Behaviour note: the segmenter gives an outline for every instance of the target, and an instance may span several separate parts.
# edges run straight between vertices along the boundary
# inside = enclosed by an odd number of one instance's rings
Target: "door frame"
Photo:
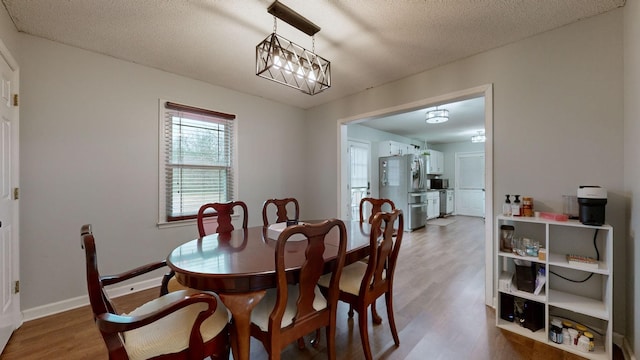
[[[386,108],[379,109],[337,120],[338,150],[338,185],[338,213],[342,219],[345,215],[347,193],[346,189],[347,163],[348,155],[346,150],[347,144],[347,125],[361,122],[368,118],[379,117],[400,112],[406,112],[427,107],[431,105],[457,101],[484,96],[485,108],[484,126],[486,138],[485,145],[485,214],[490,220],[485,222],[485,305],[495,307],[494,299],[493,266],[493,205],[493,119],[493,83],[482,85],[458,91]]]
[[[19,199],[12,196],[13,197],[11,232],[11,242],[13,245],[11,250],[12,264],[12,278],[10,279],[11,289],[20,279],[20,262],[19,249],[20,245],[19,226]],[[12,195],[14,189],[19,189],[19,107],[13,104],[15,112],[12,126],[11,143],[11,187]],[[7,47],[2,39],[0,39],[0,55],[4,61],[8,64],[13,74],[13,78],[9,95],[12,102],[13,96],[19,94],[20,72],[18,64]],[[12,295],[11,322],[12,332],[22,325],[23,319],[21,311],[20,298],[19,290]],[[5,349],[6,343],[4,339],[0,339],[0,352]]]

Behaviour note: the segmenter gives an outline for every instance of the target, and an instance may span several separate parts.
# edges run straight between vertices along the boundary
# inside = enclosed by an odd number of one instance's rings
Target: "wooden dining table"
[[[189,241],[175,248],[167,257],[167,264],[175,273],[177,281],[185,286],[196,289],[216,292],[224,304],[232,314],[232,348],[234,359],[248,360],[250,352],[250,335],[251,311],[265,295],[267,289],[275,288],[277,283],[275,271],[275,252],[277,237],[266,227],[258,226],[245,229],[237,229],[229,233],[213,234]],[[347,249],[345,265],[364,259],[369,253],[369,224],[362,224],[358,221],[345,221],[347,233]],[[306,241],[289,241],[286,246],[285,263],[287,267],[288,282],[295,283],[305,256]],[[338,231],[335,227],[325,238],[325,271],[331,271],[332,262],[336,257],[338,246]]]

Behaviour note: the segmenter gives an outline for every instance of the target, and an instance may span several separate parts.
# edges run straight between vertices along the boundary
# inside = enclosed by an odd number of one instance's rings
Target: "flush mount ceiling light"
[[[331,86],[331,79],[330,62],[315,53],[315,35],[320,29],[319,27],[288,7],[276,1],[266,10],[274,16],[274,24],[273,33],[256,46],[256,75],[299,90],[310,95],[314,95],[327,89]],[[277,27],[276,18],[286,22],[301,31],[312,37],[312,52],[276,34]]]
[[[476,143],[484,142],[486,141],[486,137],[484,131],[478,131],[478,134],[471,137],[471,142]]]
[[[449,111],[445,109],[440,109],[439,110],[437,106],[435,110],[431,110],[426,113],[426,123],[433,124],[441,123],[445,122],[449,120]]]

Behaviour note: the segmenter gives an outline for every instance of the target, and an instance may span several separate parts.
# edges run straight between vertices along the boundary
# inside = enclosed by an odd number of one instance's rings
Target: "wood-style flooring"
[[[377,307],[384,320],[381,325],[369,326],[372,353],[376,359],[510,359],[582,359],[577,356],[496,328],[494,310],[484,305],[484,220],[480,218],[456,216],[452,224],[445,226],[430,225],[410,233],[405,233],[395,280],[394,305],[401,345],[396,349],[387,323],[383,299],[379,299]],[[0,358],[2,360],[63,359],[67,360],[108,359],[103,341],[93,322],[90,308],[81,308],[27,322],[14,333]],[[347,318],[347,306],[341,303],[337,323],[337,359],[363,359],[357,320]],[[318,350],[310,346],[300,351],[294,343],[282,353],[282,359],[326,359],[326,343],[323,337]],[[130,311],[138,304],[156,296],[159,290],[153,289],[115,299],[121,311]],[[251,340],[251,359],[268,359],[267,355],[259,342]],[[613,359],[624,359],[618,349]]]

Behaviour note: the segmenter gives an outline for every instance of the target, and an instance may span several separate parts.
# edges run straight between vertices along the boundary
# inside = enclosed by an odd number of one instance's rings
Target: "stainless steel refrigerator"
[[[426,168],[427,162],[425,156],[409,154],[410,155],[382,157],[379,158],[379,170],[380,174],[379,191],[379,197],[391,199],[397,207],[402,210],[404,215],[405,231],[411,231],[421,227],[425,226],[427,214]]]

